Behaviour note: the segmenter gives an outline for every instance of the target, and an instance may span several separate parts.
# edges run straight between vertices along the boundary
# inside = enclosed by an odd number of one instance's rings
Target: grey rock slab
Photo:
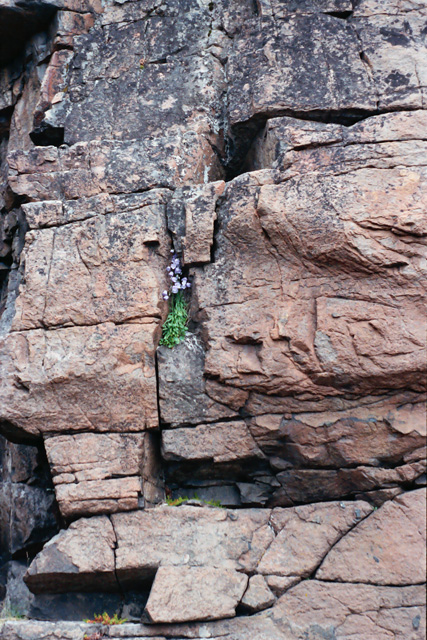
[[[237,412],[223,404],[210,398],[206,390],[206,381],[203,376],[205,359],[205,349],[201,340],[195,334],[187,334],[186,338],[178,345],[172,349],[165,347],[159,347],[157,351],[158,367],[160,412],[162,421],[173,427],[183,423],[197,424],[203,422],[217,421],[223,418],[235,417]]]

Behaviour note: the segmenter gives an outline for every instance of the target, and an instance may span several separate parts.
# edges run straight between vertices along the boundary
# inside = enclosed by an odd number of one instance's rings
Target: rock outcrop
[[[0,621],[0,636],[6,640],[109,638],[227,638],[231,640],[383,639],[420,640],[425,637],[423,583],[425,579],[425,404],[427,142],[425,6],[411,0],[219,0],[169,0],[161,4],[147,0],[0,0],[0,542],[0,598],[6,614],[21,597],[28,621]],[[191,288],[186,294],[189,317],[187,337],[173,350],[159,344],[169,305],[163,298],[171,252],[178,253]],[[134,621],[115,627],[85,624],[99,609]]]

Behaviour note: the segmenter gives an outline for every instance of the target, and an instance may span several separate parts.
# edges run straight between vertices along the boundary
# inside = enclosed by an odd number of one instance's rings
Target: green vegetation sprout
[[[162,296],[164,300],[169,300],[169,311],[168,316],[162,328],[162,337],[159,344],[172,348],[181,342],[185,337],[187,333],[187,325],[188,321],[187,304],[184,297],[184,291],[192,286],[187,277],[183,276],[182,267],[179,257],[173,252],[171,264],[166,268],[171,282],[170,289],[162,292]]]
[[[85,619],[84,622],[89,623],[96,623],[106,625],[119,625],[124,623],[128,620],[125,618],[119,618],[117,612],[112,616],[105,612],[101,614],[94,614],[94,619]]]

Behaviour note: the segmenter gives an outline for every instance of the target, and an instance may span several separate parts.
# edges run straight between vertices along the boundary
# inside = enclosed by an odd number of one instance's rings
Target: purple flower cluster
[[[180,260],[176,253],[175,254],[172,249],[171,253],[173,254],[170,266],[168,266],[166,270],[171,280],[171,284],[170,291],[165,290],[161,293],[164,300],[168,300],[171,294],[176,294],[179,290],[184,290],[191,287],[191,284],[187,277],[183,277],[182,272],[182,268]]]

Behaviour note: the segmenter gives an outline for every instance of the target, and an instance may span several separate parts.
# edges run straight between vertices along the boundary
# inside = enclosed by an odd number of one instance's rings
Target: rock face
[[[37,550],[57,532],[57,525],[53,491],[42,451],[36,447],[25,445],[17,445],[9,442],[0,436],[0,558],[2,562],[10,560],[12,556],[22,553],[33,548]]]
[[[147,615],[153,623],[171,622],[184,622],[190,620],[208,620],[233,617],[237,606],[240,601],[248,583],[248,577],[234,570],[202,567],[160,567],[157,572],[146,608]]]
[[[364,523],[358,527],[343,540],[339,541],[326,557],[316,576],[324,580],[336,580],[346,582],[361,582],[390,585],[399,585],[424,583],[426,562],[425,553],[425,528],[418,526],[426,520],[426,490],[417,490],[386,503]],[[386,546],[383,540],[387,540]]]
[[[0,510],[0,603],[6,614],[20,597],[30,620],[0,622],[0,636],[8,640],[110,638],[226,638],[230,640],[421,639],[425,636],[422,587],[425,577],[425,351],[427,154],[425,6],[411,0],[190,0],[186,1],[0,0],[0,434]],[[186,292],[189,319],[186,339],[174,349],[158,346],[169,306],[160,293],[170,286],[166,270],[171,253],[178,253],[192,288]],[[94,607],[143,623],[104,628],[76,622],[94,614]]]

